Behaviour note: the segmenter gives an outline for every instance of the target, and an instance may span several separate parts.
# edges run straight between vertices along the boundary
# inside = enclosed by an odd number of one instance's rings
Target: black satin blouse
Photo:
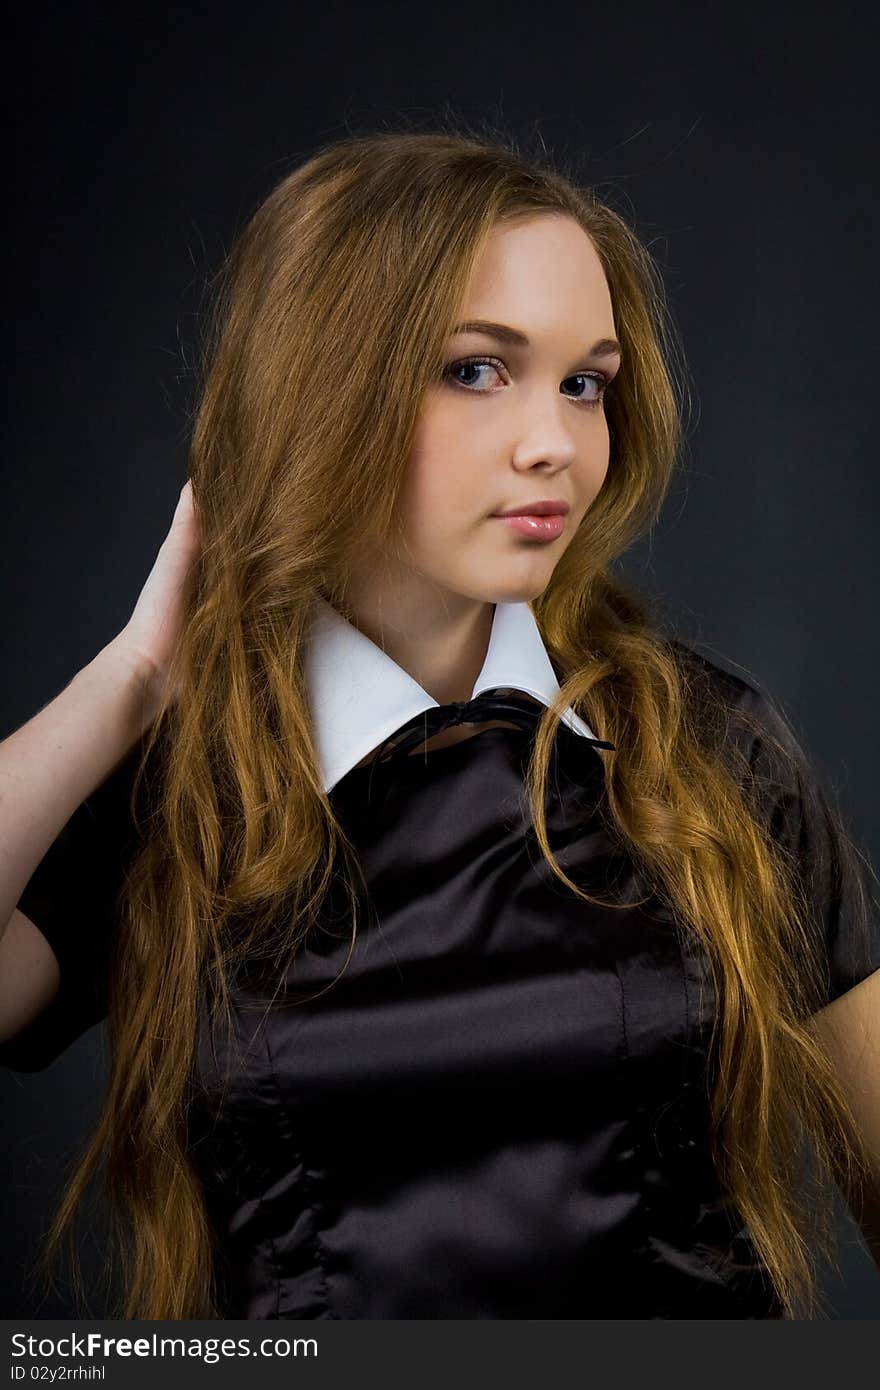
[[[560,725],[551,768],[548,832],[563,869],[583,888],[621,904],[616,910],[589,907],[551,876],[531,828],[523,781],[532,736],[527,729],[484,728],[463,742],[354,769],[329,794],[362,865],[367,890],[354,949],[338,896],[332,893],[320,932],[295,959],[273,1008],[257,975],[238,984],[233,1039],[203,1023],[197,1067],[200,1098],[191,1119],[191,1148],[221,1250],[225,1318],[772,1318],[782,1315],[740,1219],[721,1194],[708,1151],[708,1034],[716,1001],[702,953],[615,847],[603,823],[603,752]],[[62,964],[62,993],[36,1025],[0,1051],[0,1060],[26,1070],[43,1065],[104,1011],[102,968],[125,842],[126,763],[81,808],[35,872],[18,906],[46,933]],[[760,737],[749,736],[748,759],[766,772],[764,814],[810,877],[817,940],[828,964],[828,1001],[880,967],[878,919],[860,936],[857,920],[864,887],[839,860],[822,790],[805,763],[796,778],[782,773]],[[789,739],[764,695],[701,657],[719,699],[750,709],[778,736]]]

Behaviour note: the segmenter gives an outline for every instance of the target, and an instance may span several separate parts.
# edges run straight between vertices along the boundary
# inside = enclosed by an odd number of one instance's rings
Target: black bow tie
[[[404,724],[379,746],[376,760],[407,752],[445,729],[459,724],[485,722],[501,718],[527,731],[536,728],[544,708],[542,704],[515,690],[497,688],[485,692],[466,702],[455,702],[431,708],[418,714]],[[592,737],[577,735],[597,747],[617,751],[612,743]]]

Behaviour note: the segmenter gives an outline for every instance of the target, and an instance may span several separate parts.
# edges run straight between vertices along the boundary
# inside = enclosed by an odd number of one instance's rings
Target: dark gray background
[[[139,15],[91,4],[25,7],[7,75],[14,88],[13,252],[7,282],[15,312],[0,556],[4,599],[0,657],[3,737],[50,699],[125,622],[165,532],[184,476],[196,327],[206,277],[255,205],[284,172],[328,138],[449,113],[491,123],[575,163],[630,217],[659,260],[691,371],[692,406],[686,455],[661,523],[621,568],[657,600],[671,627],[712,655],[739,664],[783,703],[822,777],[875,866],[880,862],[876,816],[878,673],[877,621],[877,116],[878,18],[869,5],[804,6],[609,6],[273,5],[151,5]],[[104,1066],[95,1029],[39,1076],[0,1073],[0,1216],[5,1257],[0,1272],[4,1316],[73,1316],[65,1291],[40,1306],[22,1284],[73,1157],[96,1116]],[[841,1213],[842,1275],[825,1277],[830,1317],[875,1317],[880,1309],[880,1280],[851,1221]],[[87,1271],[101,1263],[99,1226],[85,1252]]]

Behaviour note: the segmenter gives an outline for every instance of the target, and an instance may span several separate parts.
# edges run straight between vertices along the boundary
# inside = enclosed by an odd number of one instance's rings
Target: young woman
[[[128,625],[65,689],[0,748],[3,788],[0,1019],[9,1066],[39,1068],[107,1010],[114,1055],[102,1121],[59,1210],[55,1246],[93,1177],[105,1177],[129,1263],[125,1318],[793,1317],[815,1309],[814,1253],[829,1247],[831,1178],[842,1185],[874,1251],[879,1248],[880,942],[868,873],[779,710],[759,688],[664,633],[612,565],[659,512],[680,443],[679,389],[660,283],[649,255],[619,215],[557,171],[501,143],[446,132],[355,137],[327,147],[284,179],[256,212],[228,259],[194,432],[190,482]]]

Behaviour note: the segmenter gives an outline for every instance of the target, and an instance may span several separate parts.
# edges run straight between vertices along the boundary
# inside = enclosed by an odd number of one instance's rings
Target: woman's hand
[[[153,689],[158,704],[162,697],[170,663],[178,644],[182,624],[186,584],[191,568],[201,550],[201,537],[190,481],[181,490],[170,528],[161,546],[129,620],[113,642],[113,647],[143,673],[145,683]]]

